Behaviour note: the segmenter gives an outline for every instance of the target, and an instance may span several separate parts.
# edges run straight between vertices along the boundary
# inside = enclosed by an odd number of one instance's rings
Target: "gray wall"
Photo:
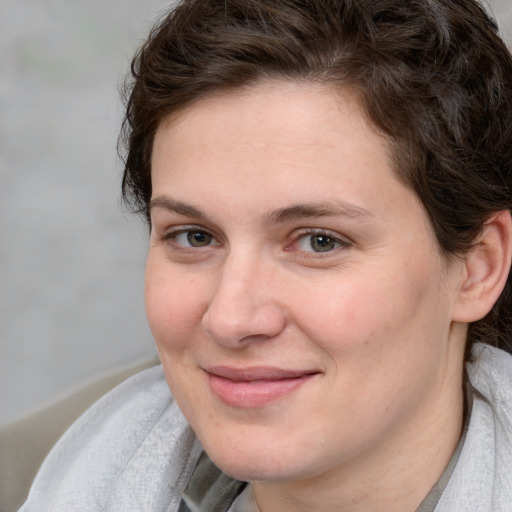
[[[154,351],[143,313],[143,276],[146,240],[145,227],[120,209],[119,192],[120,166],[116,159],[115,147],[121,112],[117,89],[128,66],[129,58],[152,22],[169,2],[164,0],[0,0],[0,422],[13,418],[97,371]],[[512,0],[493,0],[492,5],[511,42]]]
[[[503,38],[510,48],[512,49],[512,0],[481,0],[483,4],[487,6],[497,21]]]
[[[121,209],[119,195],[120,166],[116,156],[116,140],[122,110],[117,90],[128,68],[131,55],[146,33],[151,23],[169,2],[164,0],[0,0],[0,422],[14,417],[99,370],[154,351],[143,308],[143,273],[147,235],[142,223]]]

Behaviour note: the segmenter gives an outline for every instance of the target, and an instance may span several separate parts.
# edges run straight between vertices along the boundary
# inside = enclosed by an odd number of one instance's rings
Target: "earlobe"
[[[511,264],[512,252],[512,220],[510,211],[506,210],[493,215],[485,224],[476,244],[465,257],[464,268],[464,276],[459,291],[458,299],[454,309],[453,320],[468,323],[476,321],[482,318],[490,311],[500,295],[506,283]]]

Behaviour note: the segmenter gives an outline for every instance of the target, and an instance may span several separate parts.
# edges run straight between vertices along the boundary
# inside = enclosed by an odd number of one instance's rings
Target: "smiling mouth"
[[[315,371],[293,371],[271,368],[259,368],[237,369],[226,367],[214,367],[207,370],[210,388],[217,397],[224,403],[233,407],[262,407],[267,404],[292,393],[321,372]]]

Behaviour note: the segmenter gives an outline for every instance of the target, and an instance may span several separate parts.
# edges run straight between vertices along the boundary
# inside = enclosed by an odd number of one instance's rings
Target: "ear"
[[[481,319],[490,311],[500,295],[506,283],[511,264],[512,252],[512,220],[510,211],[506,210],[493,215],[485,224],[476,244],[465,257],[463,277],[454,309],[452,320],[460,322],[470,323]]]

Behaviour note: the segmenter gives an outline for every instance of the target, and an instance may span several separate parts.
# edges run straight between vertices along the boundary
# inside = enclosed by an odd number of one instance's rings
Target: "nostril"
[[[246,336],[243,338],[239,340],[240,344],[255,343],[259,343],[267,341],[273,338],[273,336],[266,335],[260,334],[262,335],[252,335]]]

